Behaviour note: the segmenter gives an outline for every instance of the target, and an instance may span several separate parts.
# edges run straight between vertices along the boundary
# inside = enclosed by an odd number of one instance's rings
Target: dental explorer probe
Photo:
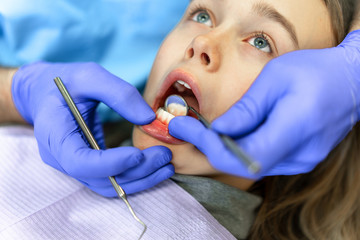
[[[225,146],[240,160],[246,165],[249,171],[249,172],[254,173],[254,174],[259,172],[260,171],[260,167],[259,163],[255,161],[242,150],[236,143],[233,139],[226,135],[220,134],[218,134],[218,135]],[[175,95],[170,95],[165,101],[164,107],[166,111],[167,109],[168,111],[167,107],[171,104],[177,104],[181,105],[186,108],[186,114],[189,110],[192,111],[197,116],[199,120],[207,129],[211,129],[211,124],[199,113],[192,107],[188,105],[184,98],[178,95],[173,94]]]
[[[77,122],[81,128],[88,141],[93,149],[100,150],[101,150],[91,132],[80,113],[73,100],[62,81],[59,77],[55,77],[54,81],[66,102]],[[140,240],[146,231],[148,229],[147,228],[146,224],[139,219],[136,215],[133,209],[129,203],[127,199],[127,196],[124,190],[117,183],[114,177],[110,176],[108,177],[112,184],[119,197],[124,201],[136,221],[143,225],[144,229],[142,233],[139,238]]]

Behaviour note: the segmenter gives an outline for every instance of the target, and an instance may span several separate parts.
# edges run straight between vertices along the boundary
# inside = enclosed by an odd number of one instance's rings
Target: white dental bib
[[[115,198],[105,198],[91,191],[75,180],[59,172],[42,162],[39,155],[37,146],[32,129],[21,127],[0,127],[0,235],[0,239],[109,239],[137,239],[142,231],[142,226],[137,222],[133,218],[122,200]],[[147,225],[148,229],[142,239],[236,239],[221,225],[187,192],[170,180],[168,180],[155,187],[134,195],[130,195],[128,199],[137,214]]]

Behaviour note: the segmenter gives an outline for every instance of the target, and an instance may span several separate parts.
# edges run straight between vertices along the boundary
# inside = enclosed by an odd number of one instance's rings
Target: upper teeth
[[[191,88],[188,84],[181,80],[177,80],[177,84],[178,83],[182,85],[188,89],[192,89]]]
[[[165,124],[169,124],[170,120],[174,118],[175,116],[170,113],[166,111],[162,108],[159,108],[156,113],[157,119],[164,123]]]
[[[176,103],[172,103],[167,106],[167,111],[163,108],[158,108],[157,112],[156,113],[157,119],[164,123],[165,124],[169,124],[170,120],[174,118],[176,116],[186,116],[187,114],[187,108],[182,105]]]
[[[187,108],[183,105],[176,103],[171,103],[166,107],[167,111],[168,112],[175,116],[186,116],[187,114]]]

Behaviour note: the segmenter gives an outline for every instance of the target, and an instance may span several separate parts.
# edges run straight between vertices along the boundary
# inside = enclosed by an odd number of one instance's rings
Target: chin
[[[133,132],[133,145],[138,148],[142,150],[153,146],[157,146],[161,145],[166,147],[170,149],[172,153],[172,160],[171,162],[174,166],[176,173],[190,175],[195,175],[208,176],[220,173],[212,167],[208,161],[205,155],[200,152],[195,146],[189,143],[185,142],[181,144],[168,144],[156,139],[145,133],[141,130],[139,126],[135,126]]]

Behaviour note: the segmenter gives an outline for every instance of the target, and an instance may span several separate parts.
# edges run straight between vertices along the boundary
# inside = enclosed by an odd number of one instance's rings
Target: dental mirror
[[[178,95],[170,95],[165,101],[164,107],[166,111],[174,115],[175,116],[185,116],[187,115],[189,110],[191,110],[207,128],[211,128],[211,124],[205,119],[192,107],[188,105],[184,98]],[[178,114],[181,112],[183,114]]]
[[[188,105],[184,98],[178,95],[170,95],[166,100],[164,106],[165,110],[175,116],[183,115],[183,116],[187,115],[188,111],[190,110],[195,113],[198,118],[200,122],[202,122],[206,128],[211,129],[211,124],[199,113],[192,107]],[[259,162],[255,161],[242,150],[233,139],[226,135],[218,134],[221,140],[228,149],[244,163],[247,167],[249,172],[254,173],[254,174],[259,172],[261,168]],[[177,113],[182,112],[182,115]]]
[[[189,108],[184,98],[178,95],[170,95],[165,101],[164,107],[166,111],[174,115],[175,116],[186,116],[188,112]]]

